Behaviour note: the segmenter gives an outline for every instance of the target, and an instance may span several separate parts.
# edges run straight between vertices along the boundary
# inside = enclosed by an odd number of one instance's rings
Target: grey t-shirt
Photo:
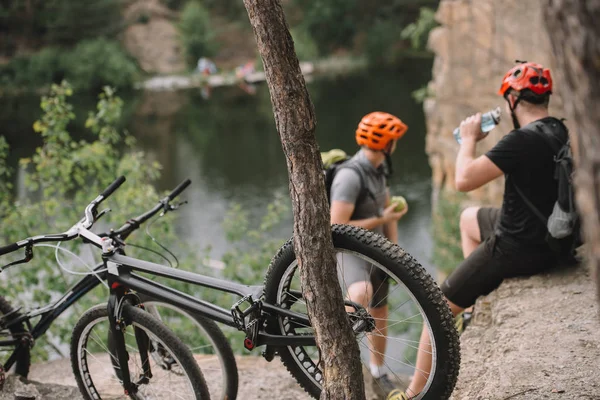
[[[361,190],[361,180],[358,172],[351,168],[340,168],[336,173],[332,183],[330,195],[331,201],[340,201],[355,204],[355,209],[351,218],[354,220],[364,219],[382,215],[384,209],[387,193],[386,180],[383,167],[375,168],[367,158],[361,149],[348,162],[356,165],[362,169],[365,181],[365,185],[374,196],[363,195],[359,204],[357,204]],[[378,234],[383,234],[383,226],[378,226],[372,230]]]

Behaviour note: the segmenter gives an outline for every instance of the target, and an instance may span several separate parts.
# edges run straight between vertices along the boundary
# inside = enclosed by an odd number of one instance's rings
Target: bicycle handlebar
[[[176,197],[191,184],[191,179],[187,179],[181,183],[167,196],[169,200],[172,200]]]
[[[191,179],[187,179],[181,183],[169,194],[165,198],[161,199],[155,207],[145,213],[142,214],[135,218],[133,218],[128,221],[118,229],[109,234],[105,233],[98,236],[103,236],[118,237],[122,240],[124,240],[143,223],[155,215],[162,210],[168,210],[167,206],[171,200],[172,200],[187,188],[191,183]]]
[[[102,201],[108,197],[126,181],[126,180],[125,176],[121,176],[118,178],[109,185],[100,195],[103,198],[96,204],[98,204]]]
[[[177,196],[190,185],[191,181],[187,179],[178,185],[168,196],[163,199],[151,210],[129,221],[111,235],[105,233],[97,236],[87,230],[94,224],[94,214],[97,206],[107,198],[126,181],[126,177],[122,176],[111,183],[99,196],[86,206],[84,219],[72,227],[69,231],[59,234],[44,235],[28,238],[15,243],[0,247],[0,255],[11,253],[29,244],[34,244],[44,242],[51,242],[71,240],[77,237],[80,232],[86,236],[92,235],[97,238],[104,236],[120,235],[123,240],[136,229],[145,221],[153,216],[162,209],[166,210],[169,202]],[[77,226],[82,226],[85,231],[79,231]]]
[[[5,246],[1,247],[0,250],[0,255],[4,255],[5,254],[10,253],[20,248],[19,247],[18,243],[12,243],[12,244]]]

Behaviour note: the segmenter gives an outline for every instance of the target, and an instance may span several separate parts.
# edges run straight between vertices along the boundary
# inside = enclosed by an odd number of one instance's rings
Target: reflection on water
[[[188,176],[194,182],[184,195],[190,203],[179,211],[178,224],[182,238],[192,241],[199,248],[212,247],[212,258],[218,258],[227,248],[222,225],[223,217],[232,202],[238,202],[253,215],[260,215],[276,192],[287,191],[288,179],[284,156],[275,126],[267,86],[261,84],[253,97],[237,87],[214,90],[209,100],[204,100],[199,90],[176,92],[156,92],[136,93],[124,98],[126,105],[124,125],[138,140],[138,145],[164,166],[163,175],[158,185],[163,189],[170,189]],[[425,152],[425,125],[422,107],[411,98],[411,92],[429,81],[431,66],[430,61],[417,61],[395,71],[371,71],[337,78],[315,79],[308,86],[317,116],[317,139],[321,150],[340,148],[351,153],[356,151],[354,132],[359,119],[370,111],[385,111],[397,115],[409,126],[409,130],[400,143],[393,157],[394,174],[390,181],[393,195],[404,195],[409,204],[409,213],[399,222],[399,243],[428,268],[432,244],[430,229],[431,189],[430,182],[431,172]],[[25,101],[0,99],[11,111],[0,111],[0,121],[10,121],[10,127],[4,126],[4,133],[15,151],[11,152],[13,166],[18,157],[29,156],[38,142],[30,126],[39,114],[39,100],[30,98]],[[95,99],[88,98],[76,103],[87,105],[78,113],[82,116],[75,124],[74,130],[83,132],[83,120],[88,110],[92,109]],[[292,232],[292,219],[290,215],[276,234],[288,238]]]

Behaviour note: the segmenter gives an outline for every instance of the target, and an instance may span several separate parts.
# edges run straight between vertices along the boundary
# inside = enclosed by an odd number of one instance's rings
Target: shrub
[[[127,176],[127,182],[106,203],[114,210],[99,221],[98,225],[119,226],[129,218],[152,205],[159,196],[150,183],[159,176],[159,165],[148,162],[142,153],[133,151],[130,139],[115,127],[121,117],[122,101],[107,87],[101,94],[95,111],[90,113],[86,124],[92,135],[92,141],[76,141],[71,138],[68,127],[75,116],[69,100],[73,92],[69,84],[52,85],[50,95],[42,97],[41,106],[44,115],[34,123],[34,130],[42,136],[43,144],[30,159],[21,160],[23,176],[28,196],[13,199],[9,173],[6,167],[7,145],[0,137],[0,217],[3,222],[0,228],[1,243],[10,243],[30,236],[64,231],[81,218],[83,209],[102,189],[120,175]],[[36,247],[34,260],[29,264],[5,271],[0,278],[0,291],[12,302],[19,306],[35,307],[56,299],[80,277],[63,274],[54,257],[54,251]],[[46,357],[51,353],[61,352],[60,347],[67,342],[76,318],[89,306],[106,301],[108,295],[101,284],[91,293],[77,302],[61,319],[56,321],[48,334],[38,340],[33,350],[36,356]],[[87,249],[77,240],[60,245],[80,255]],[[161,224],[161,239],[167,240],[174,237],[171,224]],[[70,267],[79,271],[86,271],[79,263],[70,263],[69,257],[60,252],[62,260]],[[142,243],[147,245],[152,241],[148,239]],[[137,233],[132,240],[140,239]],[[19,252],[14,257],[23,255]]]
[[[197,62],[200,57],[209,57],[215,54],[216,50],[216,44],[214,40],[214,34],[210,26],[210,19],[208,11],[200,4],[192,1],[187,3],[182,11],[179,26],[180,35],[187,62],[190,67],[194,68]]]
[[[391,64],[398,60],[401,50],[398,44],[401,44],[401,28],[396,21],[388,20],[382,20],[373,24],[367,34],[367,39],[365,52],[371,64]]]
[[[291,34],[294,41],[294,45],[297,57],[301,61],[315,60],[318,57],[319,53],[317,45],[311,35],[303,28],[299,27],[299,28],[291,28]]]
[[[420,10],[419,18],[414,22],[406,26],[402,31],[401,35],[403,39],[410,39],[412,47],[415,49],[424,49],[428,38],[429,32],[438,25],[435,19],[435,12],[433,9],[426,7],[422,7]]]
[[[117,42],[101,38],[93,40],[82,41],[62,59],[66,78],[77,90],[82,88],[96,91],[107,85],[118,88],[128,88],[133,85],[138,71],[136,64],[123,50]]]

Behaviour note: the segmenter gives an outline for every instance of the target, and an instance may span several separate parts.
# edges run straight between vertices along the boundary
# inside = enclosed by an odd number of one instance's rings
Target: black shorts
[[[498,287],[505,278],[520,276],[529,276],[550,269],[556,265],[556,259],[550,251],[527,248],[507,240],[497,233],[496,228],[500,214],[500,208],[482,208],[478,210],[477,217],[482,242],[450,275],[441,286],[442,291],[448,300],[461,307],[466,308],[474,304],[479,296],[486,295]]]

